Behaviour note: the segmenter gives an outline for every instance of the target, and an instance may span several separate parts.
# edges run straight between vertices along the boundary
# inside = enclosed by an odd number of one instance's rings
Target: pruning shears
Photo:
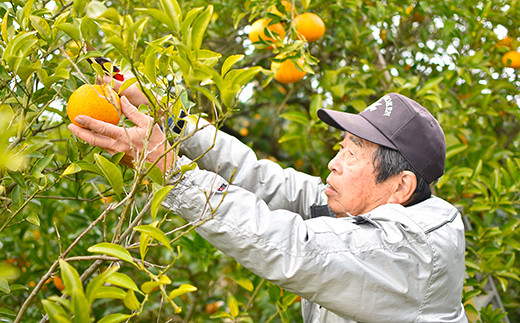
[[[105,63],[109,63],[112,65],[112,69],[113,69],[112,73],[114,73],[113,77],[117,80],[120,81],[124,81],[124,77],[120,72],[120,68],[115,65],[113,65],[111,61],[107,58],[103,57],[96,57],[92,58],[90,58],[86,59],[88,60],[90,64],[97,63],[100,65],[105,72],[109,73],[109,72],[104,65]]]
[[[120,81],[124,81],[124,76],[119,72],[121,71],[119,67],[113,64],[112,63],[108,58],[104,57],[95,57],[93,58],[87,58],[87,59],[90,64],[97,63],[99,64],[106,73],[110,73],[107,69],[104,64],[109,62],[112,67],[112,70],[113,76],[116,80]],[[91,51],[95,50],[91,45],[87,43],[86,45],[87,49],[87,51]]]

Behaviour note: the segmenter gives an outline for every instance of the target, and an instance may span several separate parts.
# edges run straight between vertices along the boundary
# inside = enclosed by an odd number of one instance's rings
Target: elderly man
[[[198,225],[197,232],[216,247],[258,275],[302,297],[303,322],[467,322],[461,301],[463,284],[465,240],[462,219],[456,208],[440,198],[432,196],[429,185],[444,173],[445,155],[445,141],[442,129],[430,113],[416,102],[399,94],[387,94],[357,115],[325,109],[318,110],[318,116],[326,123],[344,132],[339,152],[329,163],[330,174],[326,185],[318,178],[287,169],[267,160],[258,160],[253,151],[236,139],[209,126],[186,124],[185,132],[194,134],[182,143],[181,154],[194,158],[204,153],[214,142],[214,147],[197,161],[199,167],[175,179],[176,184],[162,204],[188,221]],[[102,147],[111,152],[124,151],[133,159],[127,137],[121,129],[86,117],[77,117],[86,130],[70,124],[70,130],[85,141]],[[135,133],[146,127],[149,119],[123,98],[123,111],[136,125]],[[183,156],[176,162],[176,167],[192,162]],[[159,164],[169,165],[171,159],[168,154]],[[157,128],[152,138],[164,138]],[[138,146],[140,140],[134,139],[134,147]],[[159,144],[154,150],[164,152]],[[158,158],[155,151],[149,160]]]

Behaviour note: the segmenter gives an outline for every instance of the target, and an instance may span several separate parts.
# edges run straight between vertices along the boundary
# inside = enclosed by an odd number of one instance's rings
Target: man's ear
[[[398,175],[397,176],[395,184],[396,184],[392,198],[392,202],[397,203],[402,205],[406,205],[412,197],[413,194],[417,186],[417,179],[414,173],[410,171],[405,170]]]

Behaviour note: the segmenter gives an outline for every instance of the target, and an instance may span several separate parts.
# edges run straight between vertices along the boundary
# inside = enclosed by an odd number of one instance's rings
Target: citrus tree
[[[444,129],[448,145],[446,174],[436,184],[434,193],[461,208],[468,226],[464,302],[470,320],[487,322],[519,319],[518,226],[519,139],[518,130],[519,7],[514,1],[401,1],[263,0],[212,2],[199,0],[123,1],[12,1],[0,3],[1,30],[0,49],[0,202],[0,319],[9,322],[45,321],[62,322],[182,321],[197,322],[220,320],[267,322],[300,320],[299,298],[252,274],[208,244],[180,219],[159,206],[171,187],[165,182],[156,165],[147,163],[142,155],[132,167],[122,166],[122,154],[111,155],[79,140],[68,131],[67,103],[74,90],[107,74],[123,82],[122,89],[137,85],[145,94],[150,104],[138,107],[163,128],[175,154],[184,136],[168,129],[182,116],[200,115],[252,147],[259,156],[325,178],[328,162],[335,152],[340,133],[318,121],[315,110],[324,107],[356,113],[387,92],[399,92],[421,102],[437,117]],[[474,300],[488,292],[486,285],[491,281],[497,285],[504,307],[479,306]],[[125,127],[133,126],[125,117],[118,123]]]

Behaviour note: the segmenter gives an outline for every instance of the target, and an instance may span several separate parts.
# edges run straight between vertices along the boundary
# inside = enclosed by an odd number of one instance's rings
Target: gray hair
[[[379,145],[373,157],[373,163],[377,177],[376,178],[376,183],[381,183],[393,176],[397,175],[406,170],[413,172],[415,174],[417,181],[417,186],[411,197],[404,205],[409,206],[420,202],[430,197],[432,193],[429,185],[425,179],[418,173],[399,151],[383,146]]]

